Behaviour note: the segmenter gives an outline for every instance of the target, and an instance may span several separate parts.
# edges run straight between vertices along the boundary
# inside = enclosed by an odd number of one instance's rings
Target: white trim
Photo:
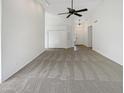
[[[124,65],[119,63],[121,62],[116,62],[115,60],[111,59],[111,58],[100,51],[96,49],[93,48],[92,50],[103,56],[107,58],[113,62],[118,64],[122,66]]]
[[[0,0],[0,84],[2,81],[2,69],[1,56],[1,38],[2,26],[1,28],[2,22],[2,0]]]

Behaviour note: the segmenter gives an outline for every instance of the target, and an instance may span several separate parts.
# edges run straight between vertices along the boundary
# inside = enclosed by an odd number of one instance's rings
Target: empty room
[[[123,93],[123,0],[0,0],[0,93]]]

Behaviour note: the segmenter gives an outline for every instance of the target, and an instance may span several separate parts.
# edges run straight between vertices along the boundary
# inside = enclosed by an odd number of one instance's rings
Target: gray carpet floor
[[[123,91],[122,85],[123,77],[123,67],[118,64],[117,64],[97,53],[86,47],[82,46],[78,46],[78,51],[74,52],[73,48],[67,49],[49,49],[42,54],[25,67],[6,81],[2,84],[0,86],[0,93],[122,93]]]

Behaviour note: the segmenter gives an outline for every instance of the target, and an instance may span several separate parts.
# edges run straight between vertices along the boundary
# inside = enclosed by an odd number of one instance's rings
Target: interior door
[[[91,47],[92,49],[92,31],[93,27],[92,26],[88,26],[88,47]]]
[[[66,48],[67,46],[67,32],[65,31],[49,31],[48,34],[48,47],[51,48]]]

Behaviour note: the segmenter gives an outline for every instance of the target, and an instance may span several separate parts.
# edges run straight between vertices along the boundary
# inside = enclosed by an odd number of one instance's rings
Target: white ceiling
[[[64,12],[68,11],[66,10],[68,9],[66,8],[71,6],[71,0],[46,0],[47,3],[48,1],[48,6],[46,8],[47,11],[55,13]],[[96,7],[102,0],[74,0],[74,8],[77,9],[88,8],[89,11],[93,11],[91,10]]]

